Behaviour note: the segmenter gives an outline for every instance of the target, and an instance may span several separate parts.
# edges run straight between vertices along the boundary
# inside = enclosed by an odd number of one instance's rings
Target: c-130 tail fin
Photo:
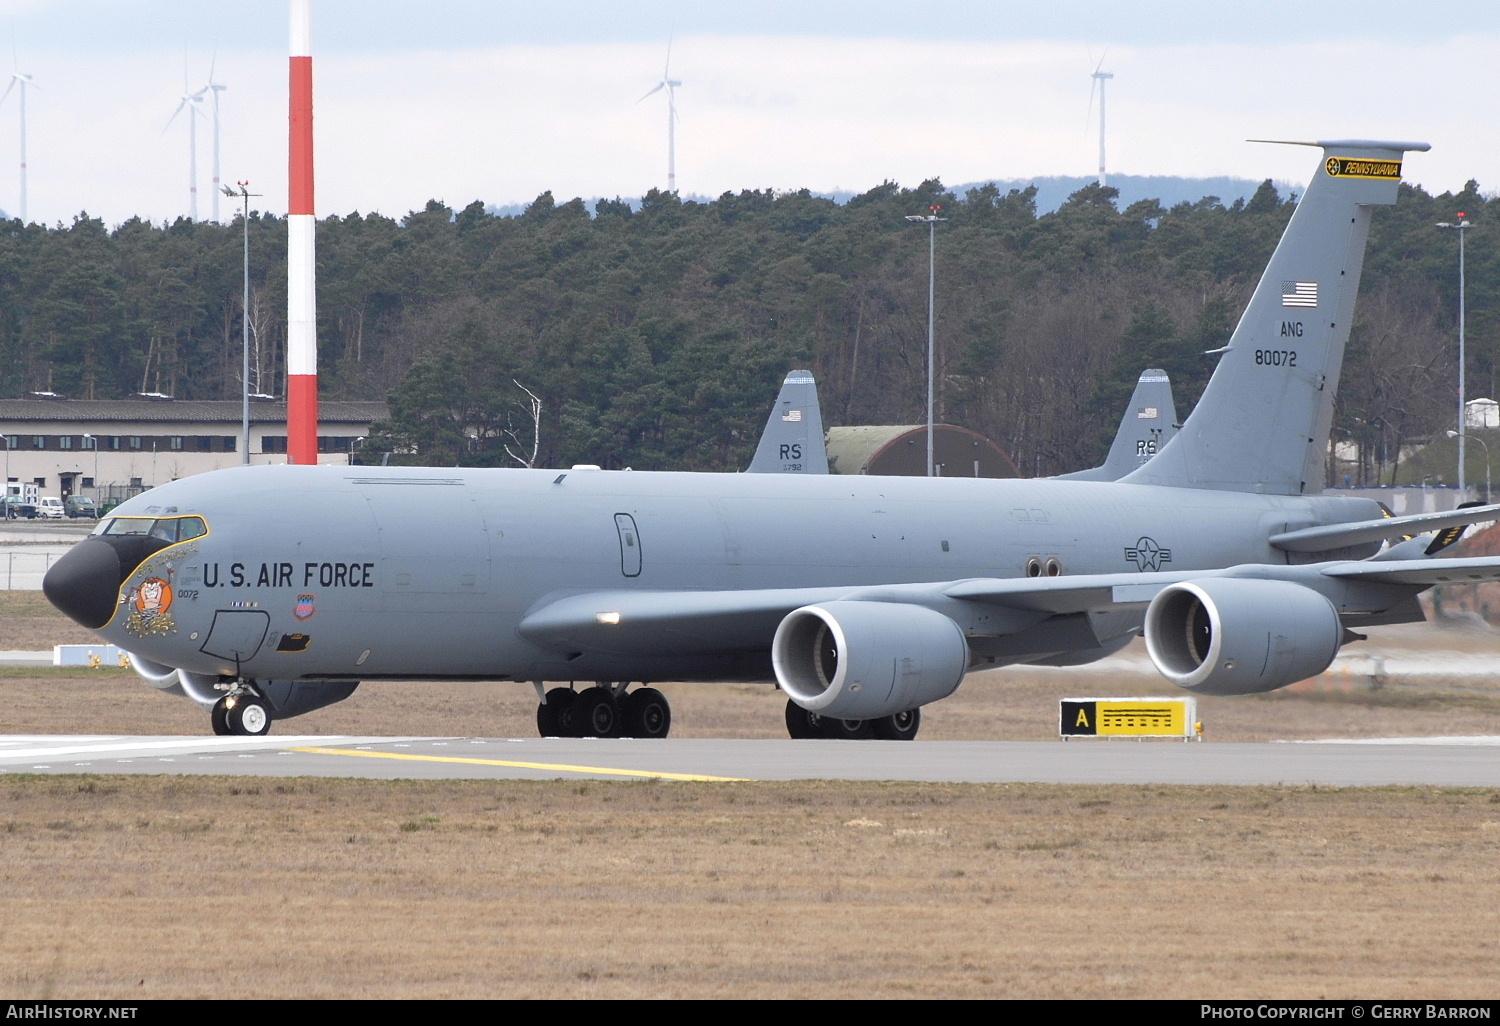
[[[1404,151],[1428,151],[1427,143],[1350,140],[1299,144],[1322,147],[1323,158],[1268,264],[1199,403],[1180,430],[1154,459],[1122,480],[1128,483],[1149,484],[1287,495],[1321,492],[1334,400],[1352,320],[1373,206],[1396,202]]]
[[[809,371],[793,370],[787,374],[751,463],[746,471],[751,473],[829,474],[820,407],[815,380]]]
[[[1148,369],[1141,374],[1104,463],[1098,467],[1057,476],[1061,479],[1105,481],[1116,481],[1135,471],[1157,454],[1177,430],[1175,406],[1169,376],[1162,369]]]

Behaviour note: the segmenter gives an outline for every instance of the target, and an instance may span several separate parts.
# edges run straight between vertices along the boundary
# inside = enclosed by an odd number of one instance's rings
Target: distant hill
[[[1261,181],[1226,176],[1195,178],[1175,176],[1145,176],[1120,174],[1110,176],[1107,183],[1120,192],[1118,204],[1121,210],[1140,200],[1156,198],[1166,209],[1181,203],[1195,204],[1206,197],[1217,197],[1226,208],[1238,200],[1249,201]],[[1036,185],[1036,205],[1038,214],[1054,211],[1073,193],[1097,180],[1095,176],[1040,176],[1031,178],[989,179],[950,187],[955,194],[963,196],[971,189],[988,184],[994,185],[1003,193]],[[529,203],[486,206],[486,212],[493,216],[512,217],[522,215]],[[860,193],[840,190],[832,192],[814,192],[815,196],[830,199],[842,205]],[[1303,185],[1278,181],[1274,183],[1283,198],[1301,193]],[[699,202],[711,202],[715,198],[688,193],[683,199]],[[639,196],[625,200],[635,212],[641,208]],[[595,197],[585,202],[591,213],[602,197]]]

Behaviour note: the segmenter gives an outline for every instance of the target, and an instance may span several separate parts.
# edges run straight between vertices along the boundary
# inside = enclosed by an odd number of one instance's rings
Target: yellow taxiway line
[[[336,755],[397,760],[487,766],[565,772],[614,775],[618,776],[700,782],[744,782],[748,778],[739,778],[588,766],[425,755],[319,747],[301,747],[288,750],[302,753]]]

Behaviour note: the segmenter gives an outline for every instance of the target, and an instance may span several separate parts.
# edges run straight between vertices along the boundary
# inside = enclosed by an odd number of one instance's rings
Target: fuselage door
[[[201,647],[201,651],[210,656],[239,663],[247,662],[256,655],[264,641],[269,628],[269,613],[259,610],[218,610],[215,614],[208,636]]]
[[[630,514],[617,513],[615,519],[620,545],[622,573],[627,577],[637,577],[641,573],[642,563],[640,540],[634,519]]]

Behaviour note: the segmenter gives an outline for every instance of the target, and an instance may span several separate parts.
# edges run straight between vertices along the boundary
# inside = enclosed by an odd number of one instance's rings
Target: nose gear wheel
[[[269,703],[247,688],[239,688],[220,699],[211,709],[211,724],[216,735],[251,736],[263,736],[268,733],[274,718]]]

